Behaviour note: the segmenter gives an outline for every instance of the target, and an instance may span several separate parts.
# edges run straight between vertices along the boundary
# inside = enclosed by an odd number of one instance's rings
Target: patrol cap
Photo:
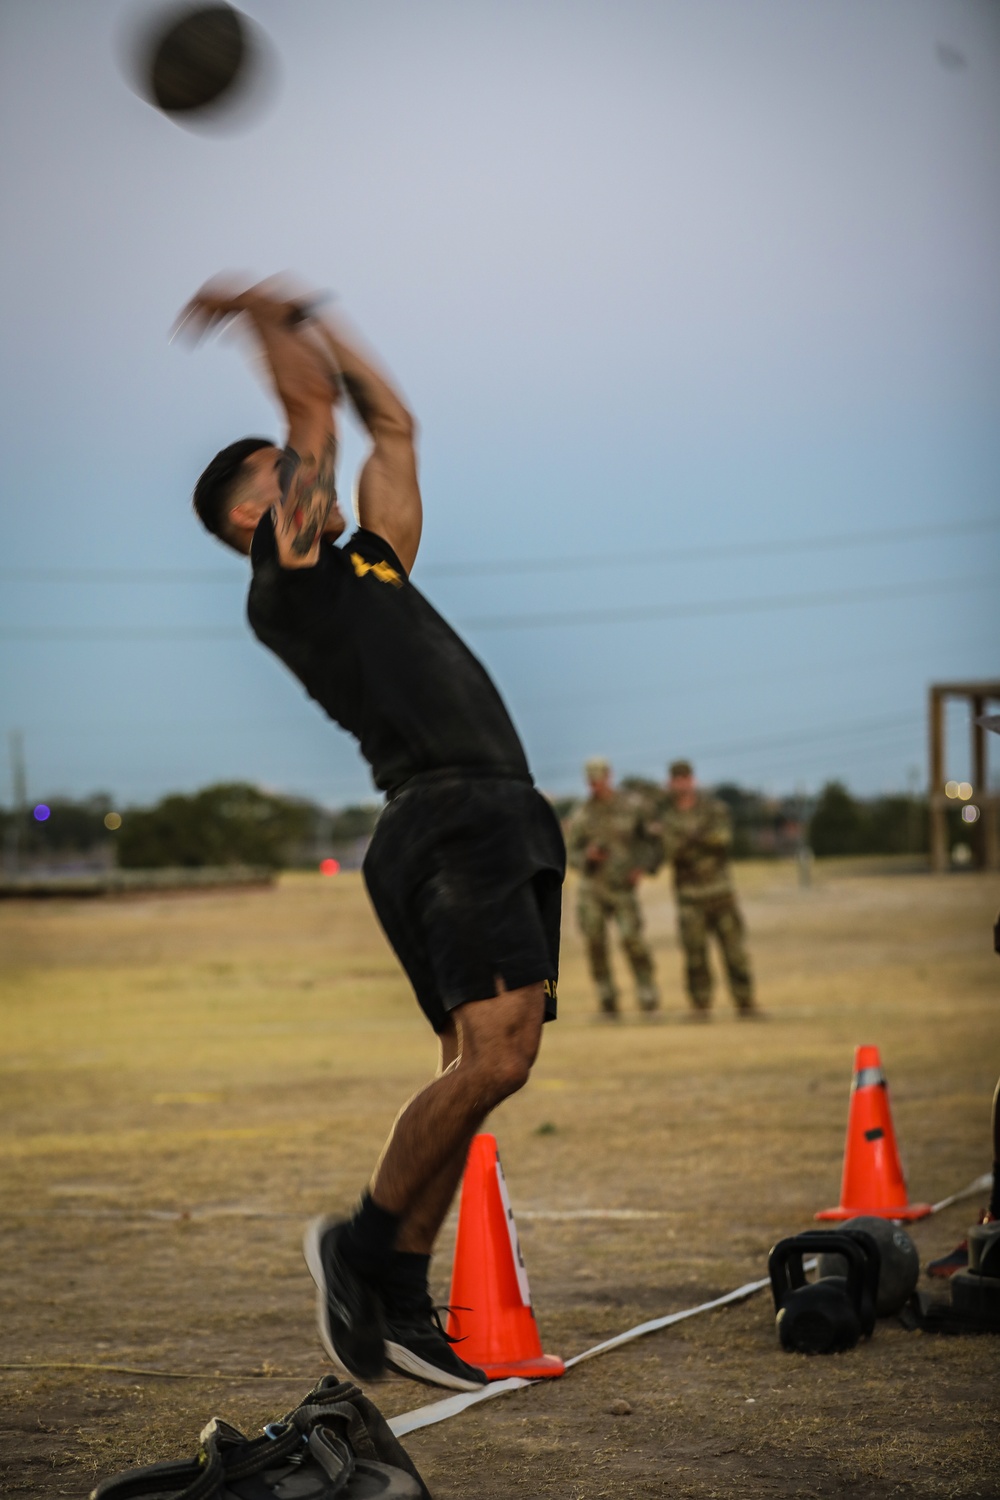
[[[679,759],[670,763],[668,770],[670,778],[680,778],[693,776],[694,772],[692,764],[687,759]]]
[[[598,779],[608,774],[611,770],[609,759],[599,756],[589,758],[585,763],[584,770],[588,780]]]

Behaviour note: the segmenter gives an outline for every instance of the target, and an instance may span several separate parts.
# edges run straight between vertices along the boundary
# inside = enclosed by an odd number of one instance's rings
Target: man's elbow
[[[410,411],[400,403],[396,408],[380,415],[373,425],[373,436],[380,440],[402,444],[414,447],[417,441],[419,430],[416,420]]]

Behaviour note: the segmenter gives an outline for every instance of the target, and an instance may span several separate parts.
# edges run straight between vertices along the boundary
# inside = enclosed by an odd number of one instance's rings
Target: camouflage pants
[[[677,900],[679,937],[685,953],[687,989],[695,1010],[707,1011],[711,1005],[713,982],[708,960],[708,936],[714,934],[722,953],[734,1002],[739,1010],[751,1009],[754,1004],[753,978],[745,942],[745,926],[734,895],[727,894],[702,900]]]
[[[577,912],[580,928],[585,940],[591,973],[596,985],[602,1009],[611,1012],[617,1009],[617,999],[610,964],[607,939],[607,923],[613,919],[617,924],[622,945],[635,979],[638,1000],[643,1009],[654,1010],[659,1002],[651,954],[644,938],[642,916],[636,892],[632,889],[598,887],[584,880],[580,885]]]

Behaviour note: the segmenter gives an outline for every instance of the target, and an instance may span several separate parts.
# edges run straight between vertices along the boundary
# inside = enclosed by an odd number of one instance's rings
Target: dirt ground
[[[352,1204],[400,1102],[434,1067],[434,1045],[372,920],[357,876],[288,876],[273,890],[90,902],[6,902],[0,910],[0,1191],[1,1423],[0,1492],[18,1496],[84,1496],[98,1477],[133,1464],[193,1453],[202,1423],[216,1413],[252,1432],[296,1402],[326,1367],[314,1330],[312,1288],[298,1246],[307,1217]],[[882,866],[828,862],[804,891],[783,863],[738,867],[767,1023],[737,1022],[723,993],[707,1026],[685,1022],[669,887],[658,879],[644,893],[667,1003],[662,1021],[596,1024],[568,896],[560,1022],[549,1028],[533,1082],[494,1117],[546,1349],[568,1356],[639,1322],[707,1299],[763,1274],[771,1242],[810,1225],[812,1211],[837,1201],[853,1045],[880,1046],[913,1198],[939,1200],[989,1168],[988,1105],[1000,1066],[1000,961],[991,952],[991,925],[1000,894],[995,877],[935,877]],[[873,1340],[842,1356],[808,1359],[779,1351],[769,1301],[763,1293],[735,1308],[706,1314],[406,1439],[437,1499],[768,1496],[1000,1496],[1000,1340],[933,1338],[883,1321]],[[980,1206],[974,1199],[914,1227],[922,1260],[953,1245]],[[390,1415],[435,1399],[431,1389],[395,1380],[371,1392]],[[454,1225],[442,1239],[435,1288],[446,1301]],[[647,1218],[546,1218],[547,1213],[625,1208]]]

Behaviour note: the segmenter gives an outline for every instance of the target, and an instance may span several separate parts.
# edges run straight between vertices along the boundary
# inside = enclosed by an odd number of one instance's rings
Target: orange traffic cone
[[[457,1351],[462,1359],[485,1370],[489,1378],[560,1376],[566,1370],[562,1359],[543,1353],[533,1313],[527,1276],[494,1135],[482,1133],[474,1137],[468,1154],[463,1181],[450,1298],[448,1336],[462,1340]]]
[[[930,1204],[908,1204],[905,1180],[897,1149],[888,1098],[887,1084],[881,1068],[878,1048],[871,1046],[856,1047],[842,1181],[840,1206],[815,1213],[816,1220],[845,1220],[861,1215],[908,1221],[922,1218],[933,1212]]]

